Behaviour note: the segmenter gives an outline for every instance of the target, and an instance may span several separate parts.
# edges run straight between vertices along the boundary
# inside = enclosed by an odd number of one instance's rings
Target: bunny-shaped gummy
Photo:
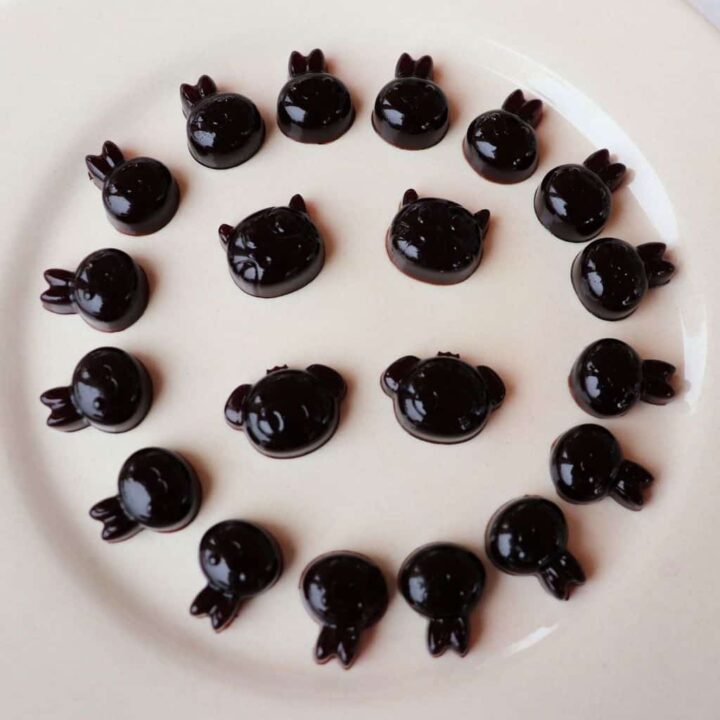
[[[666,405],[676,394],[669,382],[676,369],[672,364],[658,360],[642,360],[632,347],[618,339],[607,338],[596,341],[585,348],[572,367],[569,380],[571,394],[580,407],[593,416],[604,417],[624,415],[639,400],[656,405]]]
[[[427,644],[430,653],[435,657],[442,655],[449,647],[463,657],[469,649],[470,630],[469,615],[480,599],[485,583],[485,571],[481,561],[475,554],[463,547],[449,543],[431,543],[416,550],[403,562],[398,577],[399,589],[404,598],[415,611],[428,618]]]
[[[129,255],[118,249],[103,249],[92,253],[82,260],[75,273],[59,269],[49,269],[43,274],[50,287],[40,296],[43,306],[50,311],[59,314],[78,314],[91,326],[104,332],[117,332],[125,329],[138,320],[145,310],[148,299],[148,285],[145,272]]]
[[[492,517],[488,524],[486,534],[486,551],[493,564],[504,572],[516,575],[535,574],[547,590],[558,599],[568,600],[572,587],[585,583],[585,575],[579,563],[567,549],[568,528],[563,513],[557,505],[543,498],[529,495],[503,505]]]
[[[109,542],[116,542],[128,539],[144,529],[166,532],[179,530],[187,526],[197,515],[201,500],[201,487],[195,471],[187,460],[177,453],[159,448],[146,448],[133,453],[123,464],[118,477],[118,494],[94,505],[90,511],[90,517],[103,523],[102,539]]]
[[[145,235],[155,232],[165,226],[175,214],[179,201],[179,191],[177,183],[166,166],[153,158],[141,157],[125,160],[122,153],[114,143],[106,140],[99,155],[86,155],[86,163],[90,178],[102,191],[102,199],[110,222],[121,232],[131,235]]]
[[[499,376],[487,366],[474,367],[460,359],[459,355],[448,353],[438,353],[437,357],[421,360],[414,356],[405,356],[396,361],[386,370],[381,379],[381,387],[392,399],[397,420],[407,432],[421,440],[444,444],[464,442],[476,436],[484,427],[491,413],[503,403],[506,388]]]
[[[420,281],[442,285],[456,284],[465,280],[476,270],[481,261],[490,215],[487,209],[472,214],[460,205],[449,200],[434,198],[419,198],[415,190],[409,188],[404,194],[401,205],[386,234],[386,249],[393,264],[405,274]]]
[[[237,430],[243,430],[251,443],[260,453],[277,458],[292,458],[312,452],[327,442],[335,432],[339,422],[340,406],[346,392],[346,385],[339,373],[327,366],[315,364],[305,370],[289,369],[285,366],[277,367],[267,371],[267,375],[254,385],[242,385],[235,389],[226,403],[225,416],[229,425]]]
[[[502,183],[514,183],[522,181],[532,175],[538,164],[538,144],[534,128],[538,125],[542,116],[542,102],[537,99],[526,101],[523,92],[518,89],[509,95],[503,104],[502,109],[489,111],[478,116],[470,123],[463,142],[464,155],[473,169],[482,176],[492,181]]]
[[[447,132],[449,124],[449,113],[447,99],[443,91],[433,80],[433,59],[428,55],[424,55],[415,61],[408,53],[403,53],[396,64],[395,77],[381,89],[375,101],[372,117],[372,124],[379,135],[387,142],[399,148],[416,150],[428,148],[440,142]]]
[[[42,394],[40,401],[51,410],[46,423],[49,427],[64,431],[76,431],[91,425],[101,431],[113,433],[125,432],[137,426],[145,417],[151,406],[153,391],[151,378],[142,363],[130,354],[114,347],[104,347],[93,350],[81,359],[75,368],[70,386],[54,388]]]
[[[551,477],[558,493],[564,500],[574,503],[585,503],[597,501],[609,495],[629,510],[640,510],[644,504],[644,490],[653,482],[653,477],[645,468],[624,458],[619,443],[610,431],[596,424],[584,424],[571,428],[554,441],[550,458]]]
[[[322,665],[335,656],[347,670],[356,658],[362,632],[378,622],[385,613],[388,603],[388,589],[381,570],[368,558],[356,553],[344,551],[328,553],[317,558],[306,567],[300,580],[300,588],[308,611],[322,627],[315,649],[315,660]]]
[[[302,196],[295,194],[287,206],[271,207],[253,213],[234,227],[226,224],[220,225],[219,232],[221,244],[226,253],[230,272],[235,283],[245,292],[256,297],[271,298],[291,293],[310,283],[321,272],[325,257],[325,248],[323,240],[317,228],[310,218]]]
[[[292,52],[289,61],[289,72],[290,78],[280,91],[277,103],[277,122],[280,129],[285,135],[298,142],[320,144],[332,142],[344,134],[353,123],[355,112],[350,94],[345,84],[336,77],[327,72],[324,54],[320,49],[314,49],[306,56],[296,51]]]
[[[609,219],[612,207],[612,192],[620,186],[627,168],[621,163],[611,163],[608,149],[601,149],[590,155],[582,165],[572,164],[561,165],[548,172],[537,189],[534,198],[535,213],[542,225],[558,238],[572,242],[585,242],[599,234]]]
[[[261,147],[265,134],[264,122],[255,104],[244,96],[234,93],[218,93],[215,83],[209,76],[203,74],[195,85],[183,84],[179,87],[183,112],[187,120],[186,129],[189,152],[201,164],[214,169],[226,169],[242,164],[251,158]]]
[[[198,617],[209,616],[213,630],[219,632],[227,628],[236,617],[242,602],[261,593],[276,583],[283,571],[283,558],[279,544],[267,530],[255,524],[239,520],[228,520],[215,525],[206,532],[200,542],[199,557],[201,568],[208,581],[207,585],[196,597],[190,609],[192,615]]]

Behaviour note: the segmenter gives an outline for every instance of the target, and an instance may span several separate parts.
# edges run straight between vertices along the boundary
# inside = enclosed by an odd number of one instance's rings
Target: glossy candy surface
[[[408,53],[403,53],[396,64],[395,79],[386,84],[380,91],[376,99],[372,116],[372,124],[379,135],[390,144],[403,149],[419,150],[433,146],[442,140],[448,130],[449,118],[448,103],[443,91],[433,80],[433,59],[426,54],[415,61]]]
[[[610,431],[596,424],[585,424],[570,428],[553,443],[550,459],[550,469],[552,480],[559,495],[568,502],[585,503],[597,501],[609,495],[626,508],[639,511],[644,503],[643,490],[649,486],[653,479],[652,475],[641,466],[624,458],[619,443]]]
[[[432,543],[417,549],[402,564],[398,578],[398,586],[403,597],[415,611],[429,619],[427,638],[428,651],[434,656],[441,656],[449,647],[463,657],[468,651],[470,635],[469,615],[480,599],[485,583],[485,571],[481,561],[474,553],[460,546],[449,543]]]
[[[336,656],[345,669],[351,666],[356,657],[362,632],[378,622],[385,613],[388,602],[388,589],[381,570],[368,558],[352,552],[333,552],[318,557],[305,568],[300,583],[300,588],[307,609],[322,627],[316,644],[314,658],[321,665]]]
[[[463,146],[464,155],[469,163],[477,173],[489,180],[500,183],[514,183],[522,181],[532,175],[538,164],[538,144],[534,128],[539,124],[542,114],[542,101],[535,99],[527,102],[521,90],[515,90],[503,103],[502,109],[485,112],[474,119],[469,126],[464,139]]]
[[[307,454],[319,448],[333,436],[339,421],[340,405],[346,391],[345,382],[335,370],[323,365],[311,365],[305,370],[289,369],[285,366],[272,369],[254,385],[241,385],[230,395],[225,408],[226,421],[235,429],[243,430],[251,443],[259,451],[274,458],[289,458]]]
[[[105,432],[118,433],[127,431],[135,427],[144,419],[152,403],[152,382],[144,366],[133,356],[117,348],[103,347],[94,350],[83,357],[74,369],[71,386],[54,388],[43,393],[40,399],[51,411],[46,424],[50,427],[65,431],[79,430],[90,425]]]
[[[567,549],[568,528],[563,513],[557,505],[546,499],[535,496],[524,496],[501,507],[492,517],[486,530],[486,551],[493,564],[504,572],[516,575],[535,574],[547,590],[558,599],[567,600],[573,587],[585,583],[585,575],[580,565]]]
[[[626,169],[621,163],[610,163],[608,150],[604,149],[595,152],[584,161],[583,165],[569,164],[558,166],[546,174],[535,194],[534,203],[536,215],[543,226],[558,238],[572,242],[585,242],[599,234],[609,219],[612,207],[612,193],[622,182]]]
[[[281,549],[274,537],[266,530],[257,525],[239,520],[229,520],[214,525],[203,536],[200,543],[199,556],[201,568],[208,581],[207,585],[196,597],[190,609],[192,615],[200,617],[209,616],[214,630],[218,632],[228,627],[238,614],[241,603],[271,587],[279,578],[283,570],[283,559]]]
[[[180,454],[160,448],[146,448],[136,452],[127,459],[121,468],[118,479],[118,494],[94,505],[90,511],[91,517],[103,523],[102,539],[111,542],[121,541],[129,538],[144,529],[168,532],[179,530],[187,526],[197,515],[201,500],[201,487],[194,469]]]
[[[50,287],[41,295],[41,302],[47,310],[60,314],[78,314],[91,326],[104,332],[117,332],[125,329],[138,320],[145,310],[148,300],[148,285],[145,272],[129,255],[118,249],[102,249],[88,255],[80,264],[75,272],[58,269],[48,270],[43,274]]]
[[[414,356],[406,356],[393,363],[385,372],[381,380],[384,391],[392,398],[396,417],[401,426],[410,434],[422,440],[439,443],[459,443],[473,438],[483,429],[491,413],[501,405],[505,394],[505,387],[497,374],[487,366],[474,367],[465,362],[457,355],[449,353],[438,353],[437,357],[421,360]]]
[[[252,157],[261,147],[265,133],[264,123],[258,109],[252,101],[242,95],[233,93],[218,93],[214,80],[203,74],[195,85],[182,84],[180,90],[183,113],[187,119],[186,130],[188,145],[191,155],[201,164],[211,168],[224,169],[240,165]]]
[[[414,190],[410,189],[405,192],[400,209],[393,220],[386,236],[386,249],[393,264],[405,274],[418,280],[430,283],[446,285],[458,283],[468,278],[477,268],[482,258],[484,242],[490,217],[489,210],[483,210],[472,214],[455,202],[436,198],[419,198]]]
[[[353,123],[355,112],[350,94],[344,83],[326,71],[325,59],[321,50],[315,49],[307,57],[296,51],[291,54],[289,62],[289,72],[290,78],[280,91],[277,103],[277,122],[280,129],[285,135],[298,142],[320,144],[331,142],[343,135]]]
[[[660,286],[669,282],[674,272],[674,266],[663,258],[666,248],[664,243],[649,243],[634,247],[625,241],[613,238],[602,238],[592,242],[577,255],[573,263],[571,273],[573,286],[580,301],[593,315],[606,320],[621,320],[634,312],[649,288]]]
[[[224,224],[219,227],[220,242],[226,252],[230,273],[234,281],[244,292],[257,297],[271,298],[294,292],[311,282],[320,272],[324,264],[325,254],[324,242],[317,228],[309,217],[303,198],[299,195],[294,195],[287,206],[271,207],[258,211],[247,217],[234,227]]]
[[[641,360],[633,348],[618,339],[605,338],[592,343],[585,348],[573,365],[569,380],[571,394],[580,407],[590,414],[599,417],[623,415],[639,400],[658,405],[665,405],[674,397],[674,391],[668,382],[675,371],[675,367],[665,362],[657,360]]]
[[[101,155],[86,155],[86,164],[91,179],[102,191],[102,198],[108,218],[118,231],[131,235],[144,235],[153,233],[165,226],[175,214],[179,201],[179,191],[177,183],[166,166],[152,158],[140,157],[125,161],[122,153],[114,143],[108,141],[103,144]]]

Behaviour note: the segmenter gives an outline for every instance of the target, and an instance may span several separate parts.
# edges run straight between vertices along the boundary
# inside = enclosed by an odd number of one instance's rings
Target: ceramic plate
[[[0,271],[2,505],[2,715],[9,718],[233,717],[298,718],[466,715],[469,710],[487,717],[712,717],[718,697],[717,448],[719,394],[717,250],[720,104],[720,36],[683,2],[464,2],[167,3],[127,0],[113,10],[92,2],[20,3],[2,9],[2,263]],[[485,524],[500,503],[527,492],[556,499],[546,463],[555,436],[588,417],[571,401],[566,381],[571,362],[588,342],[607,335],[628,341],[642,354],[676,364],[678,398],[666,407],[643,406],[609,423],[629,455],[657,476],[646,509],[632,514],[610,500],[584,507],[561,503],[570,524],[570,548],[587,569],[588,582],[565,604],[544,593],[535,578],[514,578],[490,569],[468,656],[431,659],[425,648],[425,624],[394,591],[394,576],[406,554],[437,538],[463,543],[482,555]],[[602,146],[632,169],[604,234],[637,243],[663,240],[679,271],[669,286],[653,292],[631,318],[613,325],[593,317],[578,303],[569,280],[570,263],[580,247],[554,239],[535,219],[531,198],[544,173],[559,163],[580,161]],[[222,409],[229,391],[277,364],[303,367],[317,361],[335,367],[348,379],[349,391],[338,433],[321,451],[284,463],[264,457],[224,424]],[[496,369],[508,382],[507,401],[478,438],[456,447],[425,444],[402,432],[378,383],[382,369],[402,354],[430,355],[447,350]],[[245,295],[231,283],[216,228],[302,193],[329,246],[326,267],[311,285],[286,297],[264,301]],[[318,628],[301,605],[297,584],[306,562],[331,549],[353,549],[377,559],[393,588],[390,607],[350,671],[311,661]],[[478,271],[462,285],[435,288],[408,279],[387,260],[384,233],[408,187],[493,213],[486,254]],[[105,545],[87,509],[114,489],[119,467],[131,451],[157,444],[183,452],[199,469],[206,499],[194,524],[177,534],[143,533],[126,543]],[[137,354],[153,375],[158,395],[145,422],[126,435],[48,430],[39,393],[67,381],[82,354],[108,343]],[[199,538],[214,523],[235,516],[259,522],[275,532],[286,553],[286,571],[272,591],[245,606],[234,624],[219,636],[187,609],[204,582],[196,560]],[[152,299],[142,320],[119,335],[102,335],[75,317],[49,314],[38,303],[46,267],[73,268],[89,251],[113,245],[133,254],[149,272]],[[87,179],[83,160],[106,140],[164,161],[179,179],[183,198],[175,219],[156,235],[134,238],[119,235],[105,219],[99,193]],[[187,151],[177,86],[204,73],[256,101],[269,129],[264,147],[249,163],[216,172],[194,163]],[[371,104],[402,52],[433,54],[439,82],[451,101],[451,130],[439,145],[423,152],[400,151],[379,140],[369,123]],[[277,131],[273,111],[291,50],[320,47],[355,99],[358,117],[347,135],[327,146],[303,146]],[[541,163],[533,178],[512,187],[479,179],[462,157],[462,135],[475,114],[497,107],[516,86],[547,104],[540,130]]]

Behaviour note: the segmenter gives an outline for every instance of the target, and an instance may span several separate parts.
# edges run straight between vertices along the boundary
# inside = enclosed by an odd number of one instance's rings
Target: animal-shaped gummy
[[[208,581],[207,585],[196,597],[190,609],[191,615],[199,617],[209,616],[212,627],[217,633],[226,629],[236,617],[243,602],[263,592],[276,583],[283,571],[283,558],[279,544],[267,530],[255,524],[239,520],[228,520],[215,525],[206,532],[200,541],[199,556],[201,568]]]
[[[612,207],[612,192],[620,186],[627,168],[621,163],[611,163],[608,150],[603,148],[590,155],[582,165],[572,164],[561,165],[548,172],[535,193],[534,201],[535,213],[542,225],[558,238],[572,242],[584,242],[598,235],[609,219]]]
[[[314,655],[316,662],[323,664],[336,656],[344,668],[349,668],[356,658],[362,633],[381,619],[388,605],[388,591],[386,582],[379,567],[368,558],[354,552],[333,552],[318,557],[305,568],[300,583],[300,588],[307,610],[322,627],[317,641]]]
[[[476,270],[481,261],[490,215],[488,209],[472,214],[456,202],[435,198],[419,198],[415,190],[409,189],[405,193],[399,210],[392,222],[386,236],[386,249],[393,264],[406,275],[424,282],[445,285],[454,284],[464,281]]]
[[[550,501],[540,497],[528,495],[505,504],[490,519],[486,533],[486,551],[493,564],[505,573],[516,575],[536,575],[547,590],[558,599],[567,600],[573,587],[584,584],[585,574],[575,557],[567,550],[568,528],[563,513],[557,505]]]
[[[166,166],[157,160],[145,156],[125,160],[122,153],[114,143],[105,141],[100,155],[86,155],[86,163],[90,178],[102,191],[102,197],[107,216],[117,230],[130,235],[145,235],[155,232],[165,226],[173,218],[179,203],[179,189],[176,181]]]
[[[46,423],[49,427],[64,431],[80,430],[91,425],[101,431],[113,433],[125,432],[137,426],[145,417],[151,406],[153,392],[152,381],[147,371],[140,361],[128,353],[113,347],[102,347],[89,352],[77,363],[70,386],[54,388],[43,393],[39,400],[51,410]]]
[[[49,269],[43,274],[50,287],[41,295],[41,302],[47,310],[60,314],[78,314],[91,326],[104,332],[117,332],[125,329],[138,320],[145,310],[148,300],[148,285],[145,272],[129,255],[118,249],[103,249],[92,253],[82,260],[75,272],[59,269]]]
[[[538,145],[535,129],[541,120],[543,107],[541,101],[537,99],[526,101],[523,92],[518,89],[509,95],[503,104],[502,109],[489,111],[478,116],[470,123],[463,142],[464,155],[471,166],[479,174],[489,180],[500,183],[514,183],[522,181],[533,174],[538,164]]]
[[[277,124],[281,131],[291,139],[304,143],[322,144],[334,141],[344,134],[353,123],[355,112],[350,94],[345,84],[336,77],[327,72],[324,54],[320,49],[313,49],[307,57],[296,51],[292,52],[289,61],[289,74],[290,78],[280,91],[277,103]]]
[[[225,169],[239,165],[250,159],[261,147],[265,134],[264,122],[255,104],[245,96],[234,93],[218,93],[215,82],[208,75],[202,75],[195,85],[183,84],[179,87],[183,112],[187,120],[186,129],[189,152],[201,164],[214,169]]]
[[[222,247],[226,252],[230,273],[235,283],[245,292],[256,297],[271,298],[291,293],[310,283],[320,272],[324,264],[325,252],[324,242],[317,228],[310,218],[302,196],[294,195],[287,206],[271,207],[253,213],[234,227],[226,224],[220,225],[219,234]]]
[[[415,550],[402,564],[398,578],[399,589],[404,598],[414,610],[428,619],[427,646],[432,656],[441,656],[449,647],[463,657],[468,651],[470,634],[469,615],[480,599],[485,585],[485,570],[481,561],[475,554],[463,547],[449,543],[432,543]]]
[[[414,356],[405,356],[394,362],[384,373],[380,385],[393,400],[395,415],[401,426],[410,434],[422,440],[439,443],[460,443],[475,437],[485,426],[491,413],[503,403],[506,388],[499,376],[491,369],[485,366],[473,367],[452,353],[438,353],[437,357],[421,360]]]
[[[447,98],[442,90],[433,80],[433,59],[427,54],[415,61],[408,53],[403,53],[396,64],[395,77],[381,89],[375,101],[372,117],[373,127],[382,138],[392,145],[404,149],[418,150],[428,148],[440,142],[447,132],[449,124],[449,114]]]
[[[346,393],[346,385],[340,374],[327,366],[315,364],[304,370],[290,369],[286,366],[273,368],[255,385],[241,385],[230,395],[225,408],[225,417],[230,426],[238,430],[243,430],[253,446],[262,453],[274,458],[289,458],[307,454],[319,448],[331,438],[338,426],[340,414],[340,405]]]
[[[173,532],[186,527],[197,515],[201,501],[201,487],[195,471],[188,461],[176,452],[153,447],[136,451],[123,464],[118,477],[118,494],[94,505],[90,511],[90,517],[103,523],[102,539],[109,542],[116,542],[128,539],[144,529],[162,532]]]
[[[594,424],[584,424],[571,428],[554,441],[550,458],[550,473],[558,494],[566,501],[574,503],[587,503],[597,501],[609,495],[619,503],[630,510],[640,510],[644,504],[644,490],[653,482],[653,477],[645,468],[624,458],[620,445],[612,433],[604,427]]]
[[[607,338],[593,342],[584,349],[572,367],[569,380],[571,394],[580,407],[593,416],[604,417],[623,415],[640,400],[655,405],[666,405],[675,395],[669,380],[675,372],[675,367],[667,362],[656,360],[642,360],[632,347],[617,339]]]
[[[601,238],[593,241],[577,255],[572,265],[571,276],[574,289],[578,297],[587,310],[597,317],[607,320],[619,320],[627,317],[635,311],[649,288],[660,286],[668,283],[674,274],[674,265],[663,258],[667,246],[659,242],[648,243],[635,247],[622,240],[614,238]]]

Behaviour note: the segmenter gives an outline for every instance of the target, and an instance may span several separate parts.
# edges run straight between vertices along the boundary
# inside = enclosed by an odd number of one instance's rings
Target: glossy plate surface
[[[0,9],[2,210],[0,436],[2,622],[0,626],[0,714],[7,718],[150,717],[217,717],[332,718],[461,716],[470,705],[490,718],[713,717],[719,700],[718,683],[717,465],[720,398],[718,251],[720,35],[684,3],[675,0],[568,4],[562,1],[436,4],[425,0],[353,3],[215,2],[193,5],[127,0],[118,12],[84,0],[53,7],[26,1]],[[585,508],[557,500],[547,460],[553,438],[589,417],[575,406],[566,387],[569,368],[583,346],[605,335],[626,340],[643,356],[677,364],[677,399],[664,408],[640,404],[625,417],[606,422],[628,455],[656,476],[645,510],[634,515],[609,499]],[[544,174],[558,163],[580,162],[598,147],[608,147],[632,172],[614,196],[614,213],[603,234],[633,243],[665,241],[678,273],[668,286],[651,291],[633,316],[614,325],[595,318],[577,301],[570,282],[570,264],[581,247],[553,238],[535,219],[532,196]],[[282,363],[298,368],[321,362],[339,370],[350,386],[338,432],[324,448],[303,458],[281,461],[264,457],[224,424],[223,405],[232,388]],[[400,429],[378,379],[390,362],[408,353],[427,358],[439,351],[456,352],[473,365],[488,364],[508,383],[505,403],[478,437],[460,446],[422,443]],[[234,286],[216,236],[219,224],[286,201],[301,192],[327,244],[327,262],[316,280],[295,294],[270,300],[251,298]],[[318,627],[304,610],[297,585],[304,565],[321,553],[344,548],[378,561],[391,585],[390,605],[350,671],[312,663]],[[142,533],[123,544],[104,545],[87,509],[113,485],[123,461],[138,448],[156,445],[181,452],[198,470],[206,499],[194,523],[177,534]],[[445,287],[422,284],[401,274],[385,256],[384,234],[407,187],[492,213],[482,264],[465,283]],[[429,657],[420,621],[393,588],[397,569],[412,549],[439,540],[464,544],[482,557],[489,573],[467,657]],[[39,393],[67,381],[82,354],[109,343],[137,355],[153,376],[156,400],[143,424],[124,435],[47,430]],[[275,587],[243,607],[233,626],[219,636],[189,615],[189,605],[204,580],[197,563],[198,540],[211,525],[235,516],[267,527],[283,546],[287,569]],[[504,576],[489,567],[482,545],[486,522],[502,503],[526,492],[559,501],[569,521],[570,547],[589,577],[567,604],[544,593],[536,579]],[[72,267],[102,246],[123,248],[146,268],[152,293],[141,320],[110,339],[76,317],[46,313],[39,301],[46,267]],[[182,200],[173,222],[151,237],[122,237],[110,225],[83,163],[110,138],[129,156],[150,155],[165,163],[179,180]],[[201,73],[256,102],[269,132],[259,153],[240,167],[218,172],[198,165],[188,154],[178,86]],[[450,100],[451,127],[443,142],[425,151],[399,151],[378,138],[369,121],[373,100],[401,51],[433,55],[437,79]],[[344,137],[324,147],[291,142],[278,131],[273,113],[290,51],[319,47],[353,95],[358,117]],[[462,138],[475,115],[497,107],[516,86],[546,103],[539,131],[541,162],[531,179],[513,186],[494,185],[477,176],[462,156]]]

